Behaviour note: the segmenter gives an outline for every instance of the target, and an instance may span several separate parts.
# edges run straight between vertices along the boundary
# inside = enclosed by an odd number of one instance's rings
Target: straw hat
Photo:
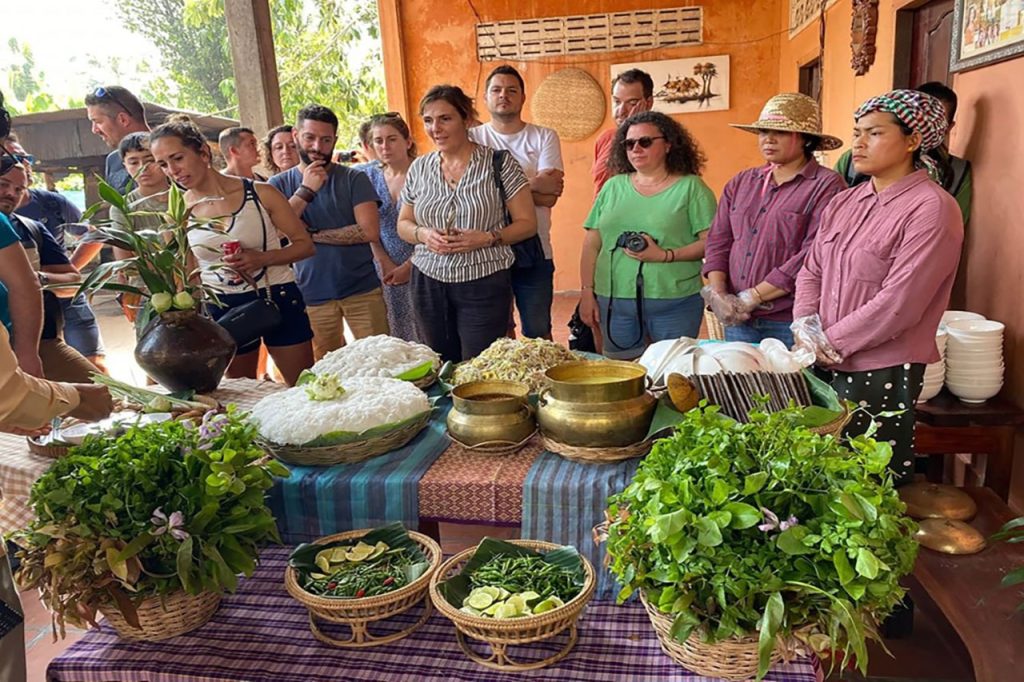
[[[773,97],[765,104],[757,121],[749,125],[729,124],[735,127],[750,132],[756,133],[761,130],[771,130],[800,133],[820,138],[820,150],[836,150],[844,145],[841,139],[822,133],[821,113],[817,102],[809,96],[797,93],[783,93]]]

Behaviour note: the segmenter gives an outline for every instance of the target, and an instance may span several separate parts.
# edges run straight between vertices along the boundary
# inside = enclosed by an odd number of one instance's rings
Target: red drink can
[[[240,240],[227,240],[220,245],[224,256],[230,256],[238,253],[242,250],[242,246]],[[232,271],[228,273],[227,283],[231,285],[239,285],[244,281]]]

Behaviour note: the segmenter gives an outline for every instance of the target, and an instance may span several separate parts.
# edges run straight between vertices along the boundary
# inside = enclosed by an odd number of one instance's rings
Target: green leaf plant
[[[863,673],[867,665],[866,639],[877,638],[877,627],[905,594],[898,581],[911,571],[917,550],[915,522],[906,517],[888,469],[891,447],[862,435],[842,443],[832,436],[821,436],[805,428],[802,408],[793,407],[770,414],[756,408],[745,425],[720,415],[717,407],[704,404],[686,414],[673,436],[657,441],[626,489],[610,498],[607,546],[611,570],[624,586],[620,600],[640,589],[649,603],[674,619],[671,634],[681,643],[694,633],[708,643],[752,635],[759,642],[759,680],[767,673],[773,651],[781,642],[783,651],[799,649],[842,659],[852,656]]]
[[[136,609],[141,600],[183,590],[188,593],[235,591],[239,574],[252,575],[261,543],[280,540],[274,519],[264,500],[275,476],[287,475],[287,470],[255,445],[256,428],[230,405],[225,413],[207,412],[201,424],[173,421],[134,427],[119,437],[92,436],[55,463],[32,487],[29,500],[37,518],[27,528],[14,534],[22,562],[16,577],[22,589],[39,588],[44,605],[52,612],[54,635],[64,637],[66,624],[82,627],[95,624],[98,609],[118,609],[129,623],[138,626]]]

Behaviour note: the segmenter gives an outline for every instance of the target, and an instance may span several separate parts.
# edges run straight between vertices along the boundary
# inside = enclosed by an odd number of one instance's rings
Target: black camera
[[[647,233],[632,231],[627,231],[620,234],[615,245],[618,248],[623,248],[635,252],[640,252],[644,250],[648,247],[648,243],[645,237]]]

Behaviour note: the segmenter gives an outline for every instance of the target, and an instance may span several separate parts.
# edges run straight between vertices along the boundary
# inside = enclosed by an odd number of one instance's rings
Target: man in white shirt
[[[236,126],[225,129],[219,134],[219,145],[226,162],[225,174],[243,178],[265,181],[265,178],[253,171],[260,161],[256,136],[250,128]]]
[[[551,314],[554,270],[551,241],[551,210],[563,191],[564,177],[559,138],[554,130],[524,122],[521,115],[525,99],[524,80],[512,66],[503,65],[495,68],[487,78],[485,101],[491,116],[490,122],[470,129],[469,135],[474,142],[496,149],[507,150],[520,164],[529,180],[536,211],[538,231],[545,259],[526,268],[516,264],[511,271],[516,307],[519,311],[523,336],[551,339]]]

